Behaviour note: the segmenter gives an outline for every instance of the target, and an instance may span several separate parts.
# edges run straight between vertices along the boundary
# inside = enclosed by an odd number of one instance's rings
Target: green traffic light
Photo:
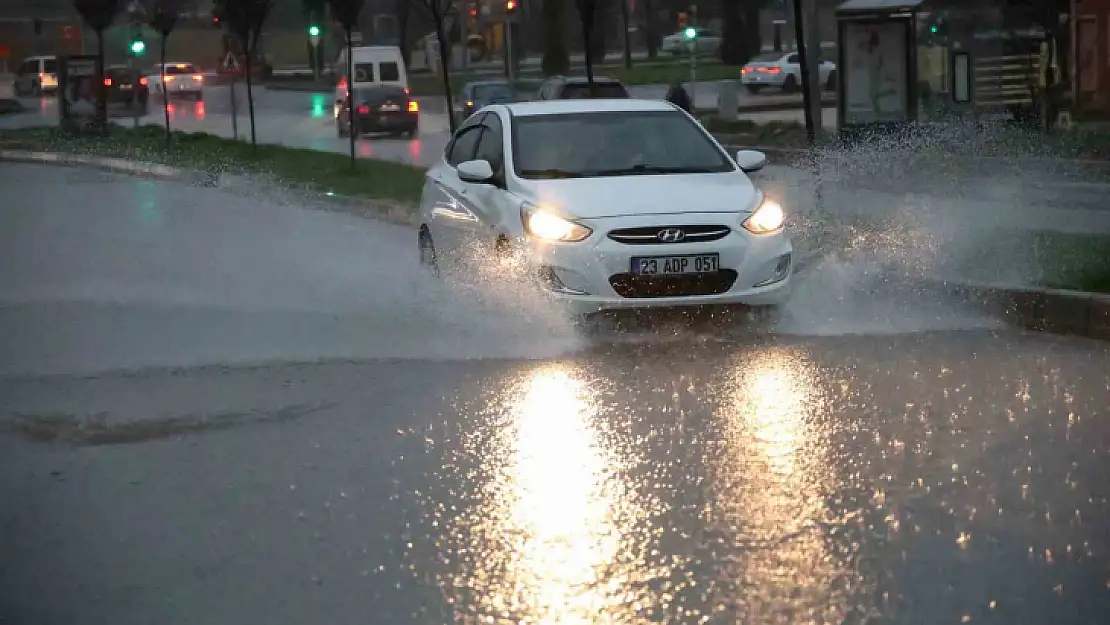
[[[134,40],[131,45],[130,48],[133,54],[138,55],[142,55],[145,51],[145,43],[140,40]]]
[[[318,25],[311,25],[308,29],[308,34],[312,37],[316,37],[320,36],[321,31]]]
[[[696,36],[696,29],[691,27],[685,28],[684,34],[687,39],[694,39]]]
[[[930,32],[935,34],[939,30],[937,25],[931,25],[930,28]]]

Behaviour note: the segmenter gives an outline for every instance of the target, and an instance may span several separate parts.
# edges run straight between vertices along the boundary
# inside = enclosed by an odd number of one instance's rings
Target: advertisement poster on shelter
[[[98,119],[97,94],[97,57],[92,55],[63,57],[60,70],[59,109],[60,123],[63,128],[75,130],[98,129],[103,126],[103,120]]]
[[[906,60],[906,31],[904,23],[850,23],[845,24],[845,78],[844,111],[846,124],[863,124],[877,122],[900,122],[908,119],[908,88]]]

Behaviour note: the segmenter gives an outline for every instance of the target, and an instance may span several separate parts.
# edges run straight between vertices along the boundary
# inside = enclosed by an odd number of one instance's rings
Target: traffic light
[[[146,45],[144,41],[140,37],[136,36],[132,41],[130,45],[130,50],[134,56],[140,56],[145,53]]]
[[[687,27],[684,31],[684,35],[686,39],[692,40],[696,38],[697,32],[695,28],[691,27]]]
[[[506,0],[505,6],[505,10],[507,14],[511,14],[515,12],[518,6],[517,0]]]
[[[307,32],[310,37],[319,37],[321,33],[321,28],[317,25],[313,24],[308,27]]]

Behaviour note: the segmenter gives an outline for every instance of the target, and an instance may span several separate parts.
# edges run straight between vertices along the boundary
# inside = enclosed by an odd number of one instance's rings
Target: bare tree
[[[595,89],[593,71],[593,52],[595,48],[593,35],[597,10],[597,0],[575,0],[581,24],[584,47],[585,65],[589,94],[592,99],[595,95]]]
[[[95,33],[97,38],[96,89],[97,98],[96,121],[97,128],[102,130],[106,126],[107,114],[107,92],[104,86],[105,57],[104,52],[104,30],[110,27],[116,16],[122,10],[123,0],[73,0],[74,6],[85,22]]]
[[[346,104],[348,115],[348,129],[350,160],[351,167],[355,168],[356,158],[355,152],[356,128],[354,118],[355,114],[353,84],[354,79],[353,70],[353,32],[364,4],[364,0],[328,0],[335,18],[342,26],[345,32],[346,50],[346,66],[345,70],[347,87]]]
[[[166,61],[166,50],[167,40],[180,18],[184,0],[150,0],[152,5],[147,12],[150,26],[160,34],[160,60],[161,84],[166,85],[165,67]],[[165,136],[168,144],[171,138],[171,132],[169,112],[169,92],[163,88],[163,106],[165,126]]]
[[[434,21],[439,50],[439,57],[443,80],[450,131],[454,133],[457,128],[457,122],[456,117],[453,113],[453,94],[450,75],[449,54],[451,43],[448,37],[446,27],[446,20],[452,8],[452,0],[416,0],[421,9]]]
[[[244,68],[245,72],[251,133],[251,147],[257,147],[255,116],[253,102],[252,75],[252,61],[257,51],[258,40],[274,0],[215,0],[228,30],[238,41],[244,56]]]

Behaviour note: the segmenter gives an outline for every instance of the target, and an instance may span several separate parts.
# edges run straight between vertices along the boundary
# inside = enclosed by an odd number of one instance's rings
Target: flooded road
[[[316,623],[902,623],[1095,624],[1110,616],[1110,433],[1110,350],[1105,343],[1019,332],[931,294],[889,284],[841,250],[810,262],[782,324],[770,333],[715,318],[585,336],[522,291],[467,292],[433,281],[416,267],[415,234],[405,228],[321,210],[280,193],[202,188],[73,169],[3,164],[1,183],[18,192],[0,239],[0,561],[0,623]],[[813,248],[803,213],[795,246]],[[909,235],[892,237],[902,253]]]

